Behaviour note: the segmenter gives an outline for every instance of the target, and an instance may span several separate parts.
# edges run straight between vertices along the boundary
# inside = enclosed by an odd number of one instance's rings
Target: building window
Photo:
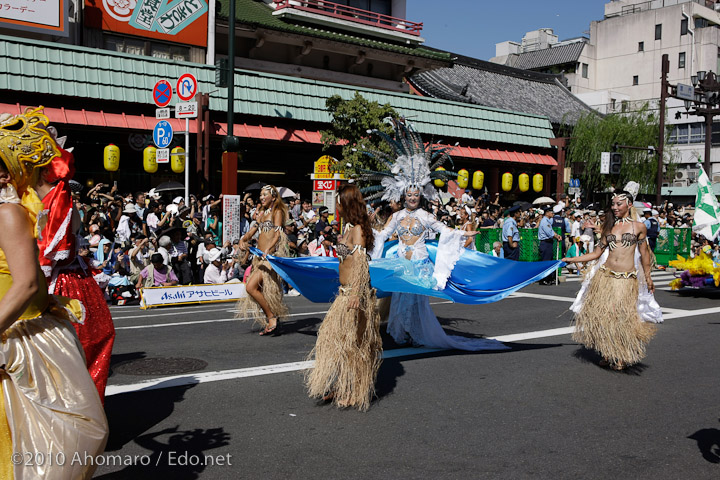
[[[588,78],[588,64],[582,63],[582,77],[584,78]]]
[[[687,18],[683,18],[681,21],[680,31],[680,35],[683,36],[688,34],[688,20]]]
[[[705,140],[705,126],[704,122],[694,122],[696,123],[684,124],[678,124],[674,126],[669,138],[669,142],[673,144],[702,144]]]
[[[655,25],[655,40],[660,40],[662,35],[662,24],[659,24]]]
[[[678,64],[678,68],[685,68],[685,52],[680,52],[679,55]]]
[[[644,50],[644,42],[640,41],[642,42],[638,42],[638,50],[639,52],[643,52]]]
[[[632,85],[634,85],[634,86],[639,84],[639,77],[638,75],[634,75],[633,78]]]

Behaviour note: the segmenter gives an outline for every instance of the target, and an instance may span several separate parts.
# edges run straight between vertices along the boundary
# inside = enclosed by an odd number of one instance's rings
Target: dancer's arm
[[[360,289],[364,287],[363,282],[364,279],[359,275],[352,275],[350,285],[352,292],[348,306],[348,308],[358,310],[360,307]],[[360,225],[356,225],[351,230],[348,245],[358,245],[362,247],[365,247],[365,239]],[[357,262],[366,262],[366,253],[364,249],[359,249],[352,253],[353,261],[353,265]]]
[[[569,263],[583,263],[595,260],[599,258],[602,254],[603,250],[608,246],[601,242],[596,247],[594,251],[577,257],[565,257],[561,259],[562,262]]]
[[[6,254],[6,258],[12,278],[12,285],[0,301],[0,333],[6,330],[25,310],[39,289],[38,278],[38,254],[35,241],[32,235],[32,226],[23,207],[18,204],[0,204],[0,224],[4,226],[0,231],[0,247]]]
[[[379,258],[382,254],[385,241],[396,231],[398,223],[398,212],[394,212],[389,218],[384,228],[380,231],[374,231],[374,248],[370,253],[371,259]]]

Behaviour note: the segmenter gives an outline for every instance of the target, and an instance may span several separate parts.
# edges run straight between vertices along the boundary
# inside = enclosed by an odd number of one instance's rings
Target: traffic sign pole
[[[189,119],[187,116],[185,119],[185,160],[184,164],[185,170],[185,206],[189,208],[189,174],[190,152],[189,140],[190,138],[189,123]]]

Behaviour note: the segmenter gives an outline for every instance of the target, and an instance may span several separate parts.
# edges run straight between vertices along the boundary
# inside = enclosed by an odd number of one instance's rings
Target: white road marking
[[[225,380],[304,370],[313,367],[314,362],[310,361],[295,362],[246,368],[225,370],[193,374],[162,377],[124,385],[108,385],[105,396],[110,396],[125,393],[144,391]],[[576,327],[571,326],[538,331],[496,336],[487,338],[505,342],[512,342],[571,334]],[[684,317],[714,314],[720,313],[720,307],[709,308],[694,310],[664,309],[663,315],[665,320]],[[398,358],[443,351],[445,349],[419,348],[401,348],[383,352],[383,358]],[[217,321],[233,321],[238,319],[225,319],[196,322],[192,323],[203,323]],[[294,316],[317,314],[322,312],[295,313]],[[150,327],[149,325],[139,327],[119,327],[124,329]],[[557,297],[553,300],[568,300],[563,297]],[[173,324],[184,326],[187,322]],[[170,324],[164,324],[156,326],[165,326]]]
[[[115,330],[125,330],[140,329],[155,328],[175,326],[196,325],[200,324],[215,323],[238,321],[248,321],[252,319],[227,318],[220,319],[202,320],[179,322],[163,323],[131,326],[115,327]],[[327,313],[327,309],[322,311],[312,312],[301,312],[287,315],[289,317],[294,317],[306,315],[314,315]],[[439,301],[435,302],[431,302],[430,305],[448,304],[454,302],[448,301]],[[149,318],[145,316],[140,316],[136,317],[122,317],[119,319],[134,318]],[[164,313],[152,316],[171,315],[171,313]],[[219,311],[227,311],[232,312],[235,310],[216,310]],[[199,310],[196,312],[208,312],[205,310]],[[195,312],[187,312],[191,314]]]
[[[225,370],[184,375],[169,376],[146,380],[132,384],[118,385],[107,385],[105,397],[124,393],[153,390],[225,380],[252,377],[278,373],[297,371],[313,368],[314,361],[297,362],[280,364],[246,368]],[[447,349],[421,348],[402,348],[390,350],[383,352],[383,359],[406,357],[443,351]]]
[[[206,320],[201,320],[182,322],[178,322],[154,324],[119,327],[115,327],[115,330],[124,330],[139,329],[156,328],[174,326],[181,326],[214,323],[238,321],[248,321],[253,319],[247,318],[236,318],[229,318]],[[287,317],[294,317],[308,315],[325,314],[327,310],[322,311],[312,312],[305,312],[290,314]]]

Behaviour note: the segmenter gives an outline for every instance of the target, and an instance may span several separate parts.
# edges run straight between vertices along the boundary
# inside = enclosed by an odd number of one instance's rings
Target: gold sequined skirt
[[[2,455],[0,478],[33,479],[89,479],[96,468],[91,459],[103,453],[108,433],[108,424],[95,386],[87,371],[81,345],[70,322],[53,313],[47,312],[37,318],[17,321],[3,333],[0,345],[0,365],[4,365],[4,371],[1,375],[2,393],[0,411],[4,411],[4,417],[0,422],[0,450]],[[8,440],[15,457],[7,456]],[[35,455],[44,455],[42,462]],[[27,462],[28,455],[32,455],[32,461]]]

